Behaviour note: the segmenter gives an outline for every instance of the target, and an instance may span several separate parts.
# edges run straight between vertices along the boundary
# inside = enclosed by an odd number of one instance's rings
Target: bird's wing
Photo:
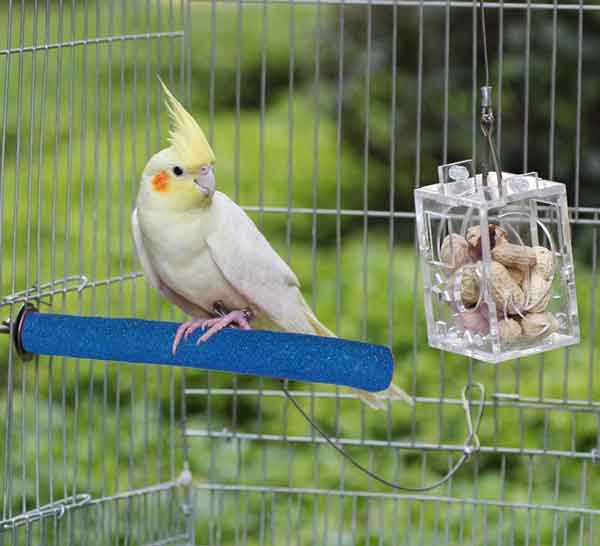
[[[298,288],[300,284],[296,276],[283,259],[278,255],[252,221],[241,208],[223,194],[216,192],[215,197],[218,202],[218,228],[206,238],[212,258],[228,282],[254,307],[266,313],[271,319],[280,324],[287,313],[295,311],[295,307],[304,303]]]
[[[220,192],[216,192],[214,196],[222,207],[217,214],[218,218],[218,228],[206,239],[212,258],[230,284],[253,306],[263,312],[282,330],[303,333],[309,333],[324,336],[334,336],[332,332],[319,322],[306,303],[300,292],[298,279],[288,266],[274,250],[245,212]],[[402,390],[392,384],[384,392],[374,393],[357,390],[358,396],[368,405],[377,409],[387,409],[386,399],[402,399],[412,404],[412,399]]]
[[[160,290],[160,279],[153,267],[144,245],[141,229],[139,224],[137,208],[132,212],[132,231],[137,253],[147,282],[155,289]]]

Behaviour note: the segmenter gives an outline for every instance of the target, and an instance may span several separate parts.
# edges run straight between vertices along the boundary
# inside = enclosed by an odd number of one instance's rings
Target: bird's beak
[[[213,166],[210,166],[207,173],[201,175],[194,179],[195,183],[203,194],[209,198],[212,198],[216,188],[216,183]]]

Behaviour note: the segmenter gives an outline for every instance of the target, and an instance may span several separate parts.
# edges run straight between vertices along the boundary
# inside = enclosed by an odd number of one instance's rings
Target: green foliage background
[[[6,47],[189,27],[191,39],[191,79],[187,87],[179,85],[184,52],[181,37],[95,43],[0,57],[0,118],[3,122],[0,243],[2,297],[47,280],[85,274],[93,286],[53,298],[53,309],[73,313],[177,319],[182,317],[136,278],[118,279],[139,270],[129,233],[129,219],[141,170],[149,155],[165,145],[166,117],[155,76],[159,72],[177,94],[191,100],[191,109],[215,142],[219,188],[246,206],[309,209],[291,216],[280,212],[251,213],[277,249],[291,262],[320,318],[341,336],[391,345],[396,359],[396,383],[430,401],[412,409],[396,403],[387,416],[366,410],[354,401],[316,401],[313,409],[321,426],[349,437],[461,445],[465,434],[461,406],[438,407],[435,398],[457,398],[468,379],[484,382],[489,391],[560,399],[598,399],[598,366],[593,327],[599,301],[594,274],[597,236],[592,226],[574,226],[578,290],[584,342],[571,350],[492,367],[428,349],[416,268],[410,219],[366,218],[359,211],[412,211],[412,187],[433,181],[437,164],[474,155],[471,10],[451,9],[447,125],[444,116],[444,9],[424,9],[420,164],[416,164],[417,132],[419,9],[361,7],[192,4],[189,15],[167,2],[148,8],[138,3],[89,3],[72,7],[57,4],[1,7],[0,20],[7,22]],[[174,479],[182,469],[182,377],[178,370],[43,358],[25,364],[16,359],[2,339],[0,413],[13,432],[2,429],[4,514],[84,491],[98,497]],[[598,160],[595,54],[599,19],[593,12],[584,17],[580,192],[574,195],[578,13],[561,13],[554,26],[551,12],[532,12],[527,143],[523,136],[525,12],[505,11],[501,35],[497,14],[490,9],[488,19],[494,79],[499,73],[496,50],[503,36],[501,147],[505,171],[533,170],[568,183],[571,203],[598,207],[598,190],[592,181]],[[463,534],[476,542],[525,541],[525,522],[535,526],[540,543],[551,543],[558,523],[545,513],[511,511],[512,525],[502,524],[502,510],[475,508],[465,520],[465,505],[424,503],[410,499],[375,501],[250,494],[240,504],[235,496],[210,495],[199,488],[195,499],[197,543],[221,541],[231,544],[246,525],[249,544],[258,544],[266,532],[274,542],[285,540],[285,514],[299,513],[292,526],[301,543],[368,543],[379,533],[392,543],[416,544],[447,532],[457,544]],[[215,482],[340,489],[340,458],[324,446],[189,437],[189,458],[196,483]],[[438,493],[452,497],[597,507],[600,501],[594,482],[599,470],[578,460],[488,453],[478,456]],[[598,412],[503,408],[491,407],[482,423],[482,445],[587,452],[598,446]],[[311,434],[301,417],[278,398],[228,397],[216,395],[187,397],[188,428],[270,434]],[[438,478],[447,470],[449,454],[382,448],[353,447],[352,453],[384,474],[413,485]],[[258,379],[190,372],[187,386],[257,388]],[[345,489],[390,492],[345,468]],[[558,37],[555,109],[550,108],[552,38]],[[359,210],[355,216],[312,215],[312,208],[339,209]],[[571,538],[579,534],[577,515],[559,520]],[[336,522],[324,523],[334,499],[340,504]],[[343,41],[343,95],[339,94],[340,37]],[[548,137],[552,118],[557,129],[554,143]],[[278,389],[277,383],[261,381],[263,388]],[[394,27],[398,37],[395,55],[392,40]]]

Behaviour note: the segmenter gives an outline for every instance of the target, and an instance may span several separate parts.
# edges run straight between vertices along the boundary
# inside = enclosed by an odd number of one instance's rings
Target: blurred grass
[[[114,277],[113,283],[55,299],[53,309],[73,313],[176,318],[180,316],[146,287],[143,280],[121,281],[118,277],[139,269],[129,233],[129,219],[141,169],[149,155],[164,145],[167,125],[155,73],[174,83],[179,75],[181,38],[113,43],[0,57],[2,119],[6,127],[2,150],[0,289],[3,296],[47,280],[78,274],[95,281]],[[339,161],[337,122],[330,107],[334,91],[324,83],[317,104],[314,84],[315,8],[270,6],[267,19],[260,6],[244,6],[240,22],[235,4],[216,9],[216,79],[211,82],[210,7],[193,4],[194,36],[192,43],[192,109],[214,139],[219,187],[244,205],[336,208],[362,209],[366,204],[385,207],[390,172],[377,161],[370,166],[365,202],[363,156],[350,146],[342,124]],[[291,262],[320,318],[341,336],[391,345],[396,358],[396,382],[420,396],[457,398],[468,378],[483,382],[492,391],[581,400],[597,396],[597,377],[589,381],[588,362],[595,361],[590,318],[600,302],[589,268],[578,263],[577,282],[584,343],[568,350],[494,367],[427,349],[420,288],[414,298],[415,262],[412,247],[396,243],[390,252],[387,221],[370,221],[365,239],[362,216],[341,218],[340,254],[336,254],[336,218],[308,214],[252,213],[276,248]],[[99,496],[171,479],[182,469],[181,407],[182,377],[178,370],[43,358],[28,364],[12,360],[0,369],[2,383],[13,386],[12,483],[13,511],[80,490]],[[243,467],[243,483],[339,488],[339,457],[324,446],[190,439],[192,471],[197,481],[237,482],[237,464]],[[345,435],[360,438],[362,425],[368,438],[386,439],[389,430],[394,440],[462,444],[466,432],[461,407],[420,404],[414,416],[406,405],[394,405],[389,426],[381,414],[364,410],[358,402],[318,401],[316,415],[322,426],[334,432],[337,418]],[[488,410],[480,433],[483,445],[588,451],[597,444],[598,414],[498,408]],[[519,501],[554,502],[554,459],[481,455],[453,479],[451,496]],[[165,3],[145,17],[127,2],[112,13],[103,5],[90,2],[87,10],[50,7],[47,33],[38,17],[37,40],[58,41],[116,34],[163,31],[180,16]],[[234,425],[237,431],[281,434],[286,423],[291,434],[311,433],[300,416],[289,408],[286,419],[281,399],[264,400],[260,409],[255,397],[238,397],[235,423],[231,397],[215,396],[188,398],[188,427],[217,430]],[[433,481],[446,471],[447,453],[429,453],[424,477],[420,452],[361,448],[351,450],[364,461],[371,456],[378,471],[389,476],[400,458],[403,482]],[[564,459],[560,463],[560,504],[580,506],[581,462]],[[27,7],[22,28],[15,24],[6,39],[11,45],[35,43],[34,12]],[[195,373],[187,377],[192,386],[231,387],[231,375]],[[261,54],[264,21],[267,25],[265,116],[260,118]],[[259,534],[261,497],[251,496],[248,504],[251,545]],[[208,496],[198,496],[198,533],[210,533]],[[242,44],[239,127],[235,110],[236,49],[239,35]],[[290,106],[288,88],[291,20],[294,24],[295,91]],[[412,168],[403,164],[396,178],[402,196],[410,195]],[[223,516],[223,539],[231,539],[238,508],[229,505]],[[344,485],[346,489],[367,489],[364,476],[347,470]],[[397,241],[408,239],[413,225],[398,219],[392,230]],[[375,111],[375,138],[389,130],[384,115]],[[552,541],[552,520],[543,518],[540,541]],[[0,391],[0,417],[6,421],[9,389]],[[461,512],[447,512],[453,535],[459,532]],[[400,518],[416,517],[418,504],[403,503]],[[429,509],[423,512],[425,529],[434,529],[438,516]],[[597,488],[588,487],[587,505],[598,506],[600,498]],[[298,531],[305,541],[313,535],[309,516]],[[237,386],[257,387],[256,378],[238,378]],[[9,362],[7,339],[0,344],[3,363]],[[369,513],[370,505],[360,502],[359,521]],[[490,522],[489,537],[503,532]],[[304,499],[298,503],[311,509],[314,500]],[[264,380],[265,388],[278,388],[276,383]],[[405,196],[401,210],[413,207]],[[211,86],[215,114],[210,117]],[[507,472],[502,490],[501,467]],[[590,483],[597,470],[587,470]],[[333,12],[321,7],[324,19]],[[535,477],[533,494],[527,482]],[[386,504],[384,520],[392,516]],[[368,483],[370,490],[386,490]]]

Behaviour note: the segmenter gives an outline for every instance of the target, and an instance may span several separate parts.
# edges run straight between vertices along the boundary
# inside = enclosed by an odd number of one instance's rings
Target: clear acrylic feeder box
[[[415,192],[416,219],[423,279],[428,338],[430,346],[494,363],[579,343],[579,328],[570,230],[565,184],[540,179],[535,172],[519,176],[503,172],[500,188],[495,173],[489,173],[486,186],[482,185],[482,175],[473,176],[471,160],[439,167],[440,183],[419,188]]]

